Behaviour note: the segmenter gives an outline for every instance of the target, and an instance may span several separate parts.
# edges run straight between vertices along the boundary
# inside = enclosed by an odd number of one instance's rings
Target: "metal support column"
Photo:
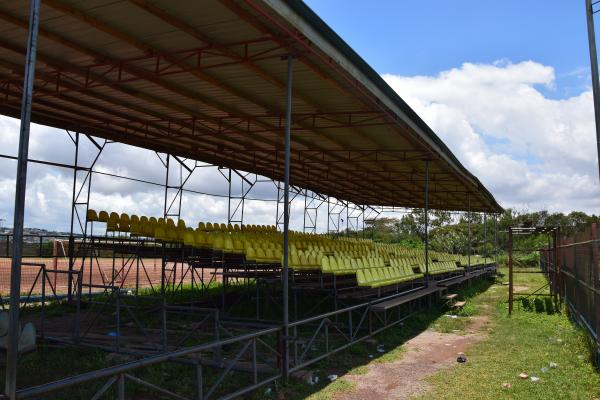
[[[16,398],[19,331],[19,319],[22,248],[24,219],[27,167],[32,101],[32,96],[34,81],[40,12],[40,0],[31,0],[30,7],[29,27],[27,49],[21,107],[20,122],[20,131],[17,168],[13,231],[13,252],[10,282],[10,302],[5,384],[5,393],[11,400]]]
[[[484,261],[487,267],[488,250],[487,245],[487,213],[484,212],[483,214],[483,218],[484,238]]]
[[[425,210],[424,208],[425,215],[425,263],[426,269],[425,273],[427,282],[429,279],[429,240],[428,236],[429,214],[428,216],[429,210],[429,160],[425,160]]]
[[[472,241],[471,232],[471,204],[470,193],[467,193],[468,211],[467,217],[468,229],[468,266],[470,270],[471,264],[471,258],[472,246],[471,239]]]
[[[163,217],[166,223],[168,211],[168,194],[169,184],[170,154],[167,154],[166,156],[165,169],[166,167],[165,187],[164,198]]]
[[[284,186],[284,205],[283,254],[282,279],[283,299],[283,376],[287,380],[289,373],[289,321],[288,298],[288,283],[289,233],[289,192],[290,164],[291,120],[292,94],[293,60],[291,54],[287,59],[287,84],[286,107],[285,142]]]
[[[68,293],[67,297],[69,302],[71,302],[73,293],[72,286],[72,279],[74,264],[74,237],[73,235],[76,210],[77,197],[76,193],[78,165],[79,141],[80,136],[78,131],[76,132],[74,141],[75,149],[75,153],[73,175],[72,202],[70,228],[68,254],[68,260],[69,264],[68,269],[68,278],[67,282],[68,288],[67,287]]]
[[[594,22],[593,15],[594,13],[592,0],[585,0],[586,6],[586,13],[588,33],[588,39],[591,67],[591,72],[593,93],[595,121],[597,144],[597,149],[599,160],[599,178],[600,176],[600,80],[598,68],[598,63],[596,46]]]
[[[494,261],[496,265],[496,268],[498,268],[498,255],[499,251],[498,246],[498,214],[494,214]]]

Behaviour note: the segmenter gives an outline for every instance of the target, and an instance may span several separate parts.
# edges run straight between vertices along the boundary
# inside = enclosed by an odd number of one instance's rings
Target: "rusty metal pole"
[[[588,31],[588,42],[589,48],[592,83],[594,107],[595,122],[597,145],[597,149],[598,157],[600,157],[600,79],[599,75],[594,22],[593,14],[594,15],[592,0],[585,0],[587,25]],[[599,164],[599,175],[600,173],[600,162]]]
[[[31,115],[38,36],[40,13],[40,0],[31,0],[30,5],[29,27],[27,48],[21,106],[19,147],[18,152],[13,231],[13,249],[10,282],[10,300],[7,351],[5,385],[5,393],[11,400],[16,399],[19,332],[20,291],[23,242],[23,235],[27,170]]]
[[[512,315],[513,307],[513,236],[512,227],[508,227],[508,256],[509,278],[509,293],[508,300],[509,304],[508,305],[509,315]]]

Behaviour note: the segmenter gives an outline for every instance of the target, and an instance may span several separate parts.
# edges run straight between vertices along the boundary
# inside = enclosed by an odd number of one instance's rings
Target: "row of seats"
[[[86,216],[87,222],[103,222],[107,223],[107,231],[123,232],[130,233],[135,236],[145,236],[154,237],[153,229],[157,226],[164,224],[170,226],[182,229],[186,228],[185,220],[179,219],[176,224],[172,219],[168,219],[143,216],[139,217],[135,214],[130,216],[125,213],[120,214],[113,212],[101,211],[97,213],[94,209],[88,209]],[[250,225],[226,224],[224,223],[198,222],[198,229],[209,232],[218,231],[233,232],[240,231],[261,233],[272,232],[276,232],[276,227],[273,225]]]
[[[356,272],[358,286],[376,288],[396,284],[409,282],[413,280],[421,278],[424,276],[419,269],[416,269],[418,272],[409,267],[389,267],[387,268],[361,269]]]
[[[289,267],[295,271],[317,271],[321,269],[321,261],[323,257],[320,253],[315,252],[306,250],[306,252],[300,251],[298,253],[289,255],[289,261],[288,263]]]
[[[295,271],[319,271],[323,273],[337,275],[355,275],[361,286],[378,287],[420,278],[425,270],[425,258],[422,249],[408,249],[395,244],[383,244],[364,239],[348,238],[333,239],[324,235],[310,234],[290,231],[290,242],[289,267]],[[283,236],[271,226],[245,226],[204,223],[200,222],[196,228],[187,227],[185,221],[150,217],[102,212],[95,216],[95,211],[89,210],[88,220],[92,221],[96,220],[106,222],[108,230],[128,232],[133,236],[153,237],[158,241],[170,243],[177,243],[196,248],[220,250],[226,253],[244,255],[247,261],[270,264],[281,264],[283,256]],[[429,265],[430,273],[436,275],[460,271],[459,266],[465,266],[467,257],[435,252],[430,252]],[[477,256],[471,256],[471,265],[483,265],[486,260]]]
[[[450,261],[445,262],[435,262],[429,264],[429,273],[433,275],[445,274],[446,273],[457,272],[461,270],[457,265],[456,262]]]
[[[358,270],[362,269],[381,268],[387,267],[386,266],[383,258],[373,258],[369,257],[357,258],[344,258],[333,256],[324,256],[321,260],[321,271],[325,273],[332,273],[335,275],[339,275],[354,274]]]

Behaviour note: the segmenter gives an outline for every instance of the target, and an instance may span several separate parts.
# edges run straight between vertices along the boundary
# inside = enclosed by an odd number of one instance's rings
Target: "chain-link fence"
[[[599,357],[598,361],[600,364],[600,286],[599,241],[596,223],[589,228],[570,237],[559,237],[556,249],[550,248],[541,250],[540,257],[542,269],[554,272],[555,280],[552,285],[555,292],[569,309],[572,315],[590,334],[598,345]]]

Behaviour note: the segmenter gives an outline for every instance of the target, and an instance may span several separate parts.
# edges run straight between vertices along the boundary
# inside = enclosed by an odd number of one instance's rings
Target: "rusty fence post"
[[[508,256],[509,278],[509,288],[508,303],[509,301],[508,307],[509,315],[512,315],[513,307],[513,236],[512,227],[508,227]]]
[[[600,273],[598,239],[597,224],[593,223],[591,227],[591,239],[590,243],[592,247],[592,275],[593,283],[592,287],[596,290],[593,292],[594,300],[595,319],[596,347],[596,365],[600,368]]]

